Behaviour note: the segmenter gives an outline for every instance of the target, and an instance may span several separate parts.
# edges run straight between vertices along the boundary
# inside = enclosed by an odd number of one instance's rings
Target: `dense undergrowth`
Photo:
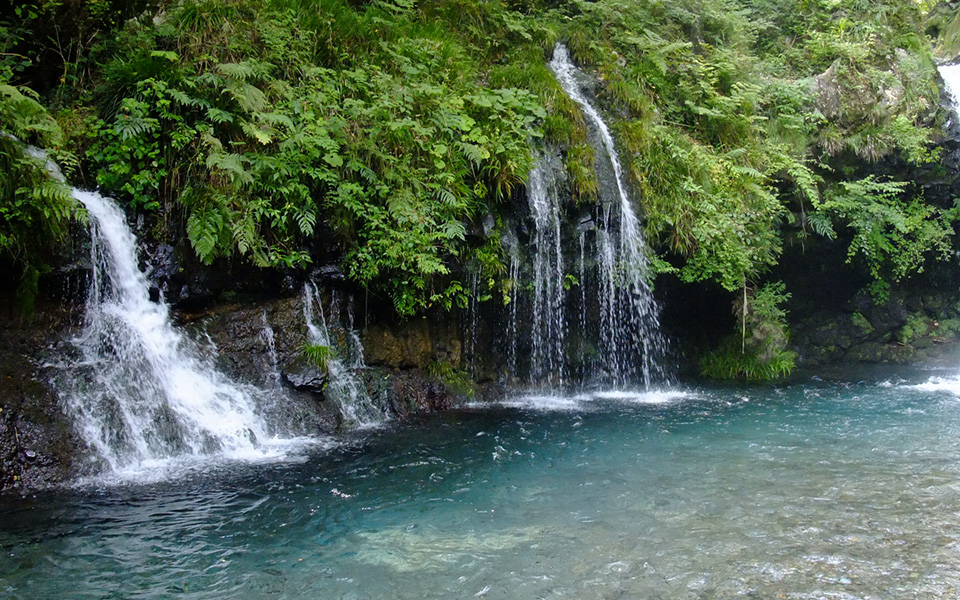
[[[912,165],[935,161],[939,95],[924,4],[897,0],[604,0],[600,1],[348,0],[188,0],[154,3],[113,0],[34,0],[0,27],[0,128],[19,139],[48,148],[71,170],[71,180],[98,187],[131,208],[155,216],[157,238],[184,236],[204,263],[240,257],[262,267],[305,267],[333,244],[351,280],[390,299],[400,315],[467,302],[464,270],[478,271],[492,289],[505,274],[497,227],[478,237],[472,224],[495,212],[524,183],[538,138],[562,148],[575,202],[596,202],[598,186],[583,119],[546,67],[555,43],[566,42],[576,60],[597,78],[598,101],[610,116],[659,269],[688,282],[713,280],[730,292],[741,328],[703,363],[706,371],[719,376],[771,377],[791,371],[782,285],[767,280],[786,243],[804,243],[812,236],[848,247],[848,260],[869,274],[879,301],[896,282],[950,252],[955,208],[931,204],[911,181],[892,181],[872,166],[885,159]],[[29,289],[78,209],[63,189],[43,178],[43,165],[11,137],[1,136],[0,253],[17,264]]]

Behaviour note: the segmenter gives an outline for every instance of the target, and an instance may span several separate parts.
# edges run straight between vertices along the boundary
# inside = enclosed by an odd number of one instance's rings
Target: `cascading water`
[[[560,210],[558,187],[556,177],[562,167],[555,156],[542,156],[530,174],[527,191],[530,211],[535,225],[532,272],[533,282],[530,379],[532,383],[564,384],[564,339],[565,335],[564,304],[564,276],[561,243]]]
[[[268,319],[267,311],[265,309],[262,313],[263,328],[260,333],[260,337],[267,349],[267,357],[271,371],[266,375],[272,384],[279,385],[281,378],[281,374],[276,350],[275,335],[274,331]]]
[[[606,376],[619,384],[630,381],[641,375],[646,386],[663,379],[664,374],[658,360],[665,347],[659,328],[659,310],[646,279],[649,272],[639,220],[634,211],[625,187],[621,164],[608,128],[598,112],[583,93],[577,80],[579,71],[571,61],[566,46],[557,45],[549,65],[565,92],[581,107],[600,140],[600,149],[608,158],[613,175],[614,198],[603,198],[596,233],[601,340],[599,352],[605,363]]]
[[[519,252],[515,243],[510,248],[510,259],[509,274],[511,285],[511,301],[509,305],[509,319],[507,340],[509,345],[507,347],[507,371],[510,376],[514,376],[517,371],[517,340],[519,333],[519,314],[520,268],[521,262]]]
[[[479,320],[479,307],[480,301],[478,296],[479,288],[479,273],[475,272],[470,273],[470,289],[471,291],[467,316],[467,320],[463,323],[464,355],[469,374],[473,377],[476,373],[477,365],[478,324]]]
[[[953,64],[949,65],[941,65],[939,68],[940,77],[943,79],[945,90],[950,98],[955,117],[960,114],[959,106],[960,108],[960,64]]]
[[[84,330],[74,342],[82,358],[72,367],[61,394],[83,440],[113,472],[134,469],[145,463],[183,456],[220,454],[234,457],[262,455],[264,444],[283,432],[273,427],[254,389],[231,381],[202,357],[197,346],[172,326],[166,304],[150,300],[148,280],[138,265],[136,238],[127,225],[123,213],[112,201],[96,193],[74,190],[73,196],[85,206],[90,217],[93,275],[87,301]]]
[[[384,411],[376,406],[358,372],[365,367],[360,341],[352,327],[352,309],[348,310],[348,322],[346,328],[340,324],[339,304],[335,294],[331,303],[329,324],[326,318],[317,288],[313,282],[306,282],[303,293],[304,316],[308,333],[307,338],[308,344],[329,348],[329,354],[326,360],[327,386],[324,392],[339,407],[345,426],[362,428],[371,427],[383,422],[386,418]]]

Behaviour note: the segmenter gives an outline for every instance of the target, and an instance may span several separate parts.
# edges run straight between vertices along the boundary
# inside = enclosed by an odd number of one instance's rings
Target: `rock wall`
[[[65,351],[65,339],[75,331],[71,325],[77,317],[69,305],[56,302],[40,302],[32,319],[21,318],[12,295],[0,295],[0,492],[17,492],[24,493],[62,483],[69,478],[74,457],[82,448],[60,406],[49,376],[58,354]]]

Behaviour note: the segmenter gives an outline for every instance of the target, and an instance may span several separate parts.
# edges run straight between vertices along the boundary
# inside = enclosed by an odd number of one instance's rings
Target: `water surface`
[[[0,596],[25,599],[56,598],[649,598],[954,598],[960,577],[960,401],[947,384],[921,389],[904,382],[827,383],[812,380],[784,387],[715,387],[664,394],[611,393],[559,399],[544,395],[514,398],[504,407],[477,407],[361,435],[338,448],[315,448],[275,463],[222,464],[161,483],[95,487],[52,493],[0,513]]]

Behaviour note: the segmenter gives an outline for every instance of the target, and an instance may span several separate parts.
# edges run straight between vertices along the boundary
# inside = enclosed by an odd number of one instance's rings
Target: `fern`
[[[816,234],[831,240],[836,239],[836,233],[830,218],[827,214],[820,212],[814,212],[807,215],[806,214],[807,222]]]
[[[328,346],[305,343],[301,348],[302,355],[312,364],[320,370],[326,372],[328,371],[329,360],[335,356],[333,350]]]
[[[223,217],[219,211],[208,207],[193,210],[187,221],[187,234],[192,246],[201,260],[206,264],[211,264],[219,253],[219,238],[224,225]]]

